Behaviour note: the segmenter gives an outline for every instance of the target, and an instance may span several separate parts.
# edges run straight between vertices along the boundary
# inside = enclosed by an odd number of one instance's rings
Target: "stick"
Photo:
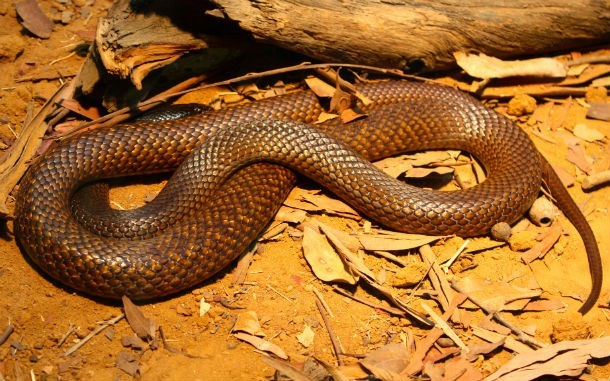
[[[90,333],[78,343],[66,351],[61,357],[66,357],[70,355],[76,351],[95,336],[101,332],[106,328],[117,323],[119,321],[125,317],[124,313],[114,318],[101,323],[99,327],[94,330]]]
[[[343,349],[338,339],[334,333],[328,319],[328,316],[321,302],[316,298],[316,305],[323,320],[331,341],[337,360],[338,365],[341,366],[343,365],[343,360],[342,362],[341,354],[343,354]]]
[[[475,304],[480,308],[486,313],[492,315],[494,319],[511,330],[516,336],[517,340],[536,348],[542,348],[547,345],[531,337],[520,329],[514,325],[503,318],[497,311],[493,311],[487,308],[479,301],[464,291],[457,283],[453,278],[450,282],[452,287],[457,291],[465,295],[471,302]]]

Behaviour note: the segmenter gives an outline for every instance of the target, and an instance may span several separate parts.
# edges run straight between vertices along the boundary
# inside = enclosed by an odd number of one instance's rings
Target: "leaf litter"
[[[341,257],[342,266],[347,267],[355,273],[359,274],[383,295],[394,302],[400,311],[405,310],[405,303],[400,301],[402,295],[397,295],[394,290],[381,284],[376,284],[376,272],[366,266],[357,251],[388,251],[409,252],[429,243],[440,240],[442,245],[448,237],[435,237],[430,242],[428,237],[416,237],[399,234],[392,234],[392,238],[389,238],[390,234],[374,228],[370,234],[356,231],[349,233],[343,233],[344,237],[338,238],[336,233],[329,226],[318,225],[318,229],[325,234],[319,233],[327,242],[332,251],[344,252]],[[459,350],[455,348],[441,349],[434,347],[434,343],[447,332],[434,328],[427,337],[430,345],[426,346],[426,338],[417,341],[420,352],[417,356],[404,345],[405,351],[395,350],[399,358],[393,359],[399,362],[407,362],[397,373],[394,365],[390,366],[393,357],[392,352],[384,352],[388,358],[382,358],[374,373],[381,379],[408,379],[404,375],[425,374],[434,379],[441,376],[445,379],[481,379],[481,374],[472,373],[472,366],[468,365],[473,358],[461,358],[457,356]],[[510,337],[506,332],[502,334],[474,326],[463,319],[453,320],[452,316],[458,311],[475,308],[464,303],[456,303],[463,295],[452,290],[444,272],[434,269],[440,260],[432,258],[429,264],[430,270],[427,274],[433,274],[437,279],[436,284],[428,295],[443,301],[439,303],[445,313],[443,317],[437,318],[435,325],[445,326],[440,321],[452,322],[447,324],[445,328],[454,324],[460,329],[471,330],[478,336],[483,336],[488,338],[478,344],[472,345],[468,344],[469,352],[483,355],[499,351],[503,348],[519,353],[526,354],[534,351]],[[500,301],[483,297],[483,303],[499,311],[520,311],[527,310],[527,306],[534,305],[534,303],[543,304],[552,300],[544,300],[529,301],[533,298],[540,298],[540,290],[517,290],[523,294],[520,298],[510,294],[516,290],[506,288],[511,285],[507,283],[497,284],[485,284],[484,288],[494,289],[494,291],[502,296]],[[306,196],[296,205],[301,206],[308,204],[307,208],[301,209],[297,218],[287,218],[285,223],[294,225],[304,223],[304,212],[314,214],[331,214],[344,217],[348,216],[355,221],[362,222],[360,216],[356,213],[343,206],[337,207],[334,201],[323,200],[326,196],[323,195],[319,198]],[[587,361],[594,357],[607,357],[609,354],[592,345],[593,339],[580,341],[570,347],[561,349],[555,353],[556,358],[560,355],[559,351],[571,351],[581,359],[574,365],[565,365],[563,369],[551,368],[552,374],[569,374],[564,372],[582,372]],[[156,325],[154,321],[137,312],[138,308],[125,303],[125,310],[130,324],[138,335],[146,340],[150,340],[155,337]],[[251,343],[261,350],[269,350],[279,357],[286,358],[287,354],[278,347],[251,333],[236,332],[236,337]],[[527,364],[527,369],[521,365],[509,369],[505,374],[525,374],[520,372],[548,372],[548,367],[545,371],[539,364],[539,360],[525,360],[532,362]],[[366,245],[361,238],[367,234],[371,237],[381,235],[383,239],[388,239],[392,241],[416,241],[402,246],[388,242],[383,243],[378,241],[371,245]],[[125,363],[127,367],[131,366],[129,373],[138,368],[138,358],[130,352],[122,352],[118,355]],[[129,343],[129,347],[136,349],[141,348],[141,344],[126,339]],[[524,305],[510,307],[512,302],[526,300]],[[585,355],[578,350],[579,346],[592,353]],[[342,245],[347,247],[346,241],[352,241],[347,251],[343,248],[337,249]],[[286,230],[285,226],[272,236],[283,234]],[[320,195],[317,191],[305,191],[304,193]],[[575,135],[581,135],[581,128],[574,130]],[[578,136],[586,142],[591,141],[582,136]],[[464,332],[453,330],[462,336]],[[436,362],[423,360],[430,359],[434,358]],[[492,338],[492,332],[499,336]],[[606,342],[602,341],[606,349],[608,346]],[[474,297],[482,297],[474,292]],[[352,256],[345,255],[351,251]],[[347,240],[345,236],[352,238]],[[354,239],[357,243],[355,248]],[[454,273],[448,276],[453,277]],[[315,202],[310,201],[315,198]],[[550,357],[546,361],[551,361]],[[447,360],[443,364],[442,360]],[[547,352],[546,356],[550,356]]]

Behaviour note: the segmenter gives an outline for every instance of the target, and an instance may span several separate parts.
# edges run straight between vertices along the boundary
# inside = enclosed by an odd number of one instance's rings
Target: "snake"
[[[297,181],[298,174],[310,178],[380,225],[403,232],[441,235],[476,236],[486,234],[499,222],[513,223],[527,211],[545,184],[559,208],[580,233],[588,256],[592,289],[579,311],[584,314],[596,304],[602,284],[601,258],[593,231],[553,169],[523,130],[506,117],[490,109],[470,95],[444,85],[396,80],[356,84],[357,91],[372,103],[357,106],[366,117],[347,124],[335,119],[322,123],[315,123],[324,109],[314,92],[303,90],[178,119],[146,120],[95,129],[60,141],[31,165],[16,192],[14,231],[23,251],[44,272],[60,283],[90,296],[109,298],[151,299],[171,295],[194,287],[219,272],[247,250],[267,226]],[[472,187],[451,192],[415,187],[385,174],[370,162],[406,152],[457,148],[473,154],[486,170],[487,179]],[[175,172],[155,199],[139,208],[118,212],[108,206],[108,194],[92,185],[100,180],[165,172]]]

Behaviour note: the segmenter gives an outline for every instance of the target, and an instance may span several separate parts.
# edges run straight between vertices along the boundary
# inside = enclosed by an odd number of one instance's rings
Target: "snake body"
[[[192,287],[224,268],[251,244],[274,215],[296,180],[293,170],[313,179],[378,223],[400,231],[433,234],[481,235],[498,222],[512,223],[530,207],[544,180],[563,212],[577,228],[586,244],[593,284],[592,291],[580,312],[587,312],[598,298],[601,285],[601,263],[593,232],[556,175],[525,133],[508,119],[488,109],[469,96],[444,86],[403,82],[382,82],[358,86],[358,90],[374,103],[364,108],[369,117],[346,126],[334,121],[315,127],[310,126],[322,110],[315,95],[305,91],[234,107],[225,110],[173,120],[133,123],[91,131],[60,142],[29,169],[17,193],[15,231],[25,252],[50,276],[73,288],[93,295],[115,298],[127,295],[137,300],[167,295]],[[487,169],[488,177],[482,184],[461,191],[439,192],[412,187],[385,175],[368,161],[422,149],[461,149],[473,153]],[[93,213],[99,201],[86,186],[79,196],[78,189],[98,179],[177,170],[153,202],[131,212],[114,212],[103,206]]]

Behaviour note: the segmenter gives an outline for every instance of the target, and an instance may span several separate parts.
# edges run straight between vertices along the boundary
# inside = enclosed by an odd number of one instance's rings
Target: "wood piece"
[[[440,2],[424,2],[412,0],[350,0],[342,1],[310,0],[213,0],[229,18],[238,22],[241,28],[249,31],[259,40],[299,52],[316,59],[351,62],[418,71],[445,69],[454,66],[453,52],[473,49],[500,58],[526,54],[533,54],[574,47],[606,40],[610,34],[610,25],[606,21],[610,15],[610,9],[605,2],[592,0],[543,0],[533,3],[528,0],[501,2],[481,0],[452,0]]]
[[[610,34],[610,24],[603,21],[610,18],[610,8],[601,0],[542,0],[534,4],[528,0],[500,3],[490,0],[452,0],[441,2],[420,2],[412,0],[348,0],[342,1],[312,0],[214,0],[210,2],[199,0],[181,0],[177,2],[158,0],[142,3],[135,10],[130,0],[118,0],[100,24],[95,41],[100,60],[108,71],[129,79],[140,89],[143,78],[151,71],[175,61],[179,57],[194,50],[212,47],[235,48],[252,48],[251,35],[256,40],[297,52],[317,60],[375,65],[414,72],[432,71],[455,67],[454,52],[474,50],[502,58],[545,53],[607,41]],[[238,34],[236,24],[243,30]]]
[[[96,52],[102,64],[109,73],[125,78],[129,78],[138,89],[142,89],[142,81],[151,71],[170,64],[191,51],[218,46],[225,46],[226,42],[224,39],[202,34],[198,28],[203,24],[208,25],[205,20],[206,3],[198,0],[183,0],[172,2],[160,0],[142,3],[138,9],[131,0],[119,0],[110,8],[106,17],[100,20],[95,37]]]

